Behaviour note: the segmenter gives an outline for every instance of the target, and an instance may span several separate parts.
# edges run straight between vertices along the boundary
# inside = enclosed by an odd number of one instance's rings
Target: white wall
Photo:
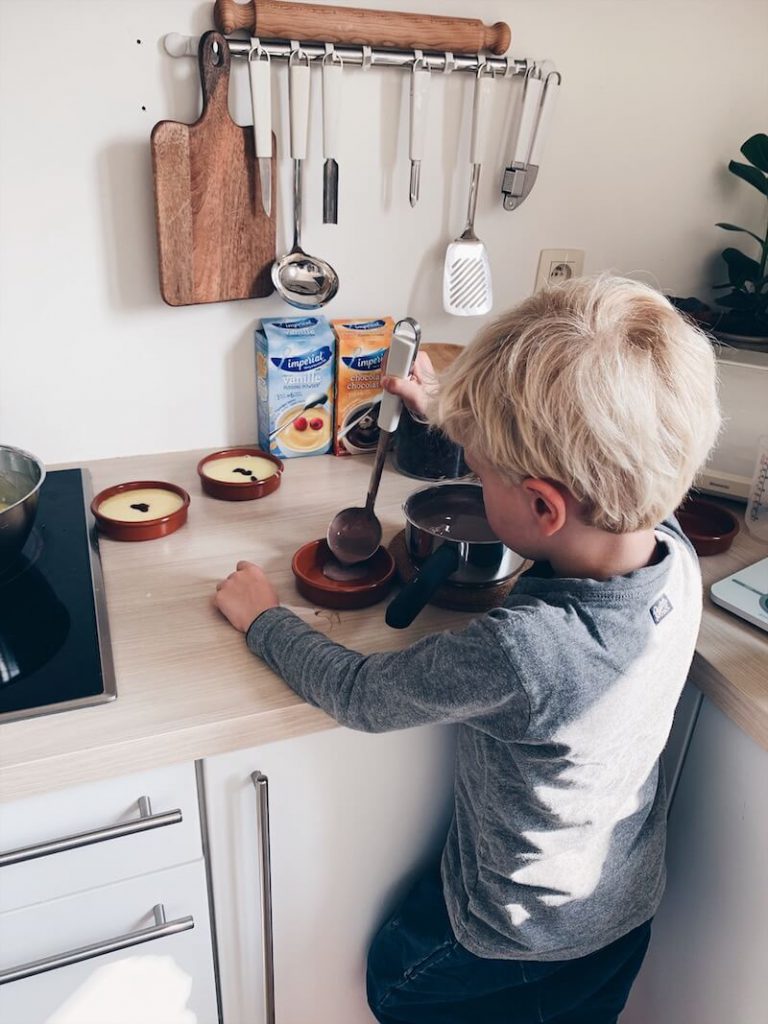
[[[255,438],[252,330],[258,316],[291,311],[276,298],[170,309],[160,299],[157,278],[149,137],[152,124],[164,118],[193,121],[199,109],[196,63],[167,57],[161,45],[165,32],[199,33],[210,26],[211,4],[171,0],[0,0],[0,438],[54,461],[218,445]],[[376,6],[428,10],[511,22],[514,56],[554,59],[564,76],[561,99],[536,188],[520,211],[503,212],[498,189],[508,145],[505,134],[518,82],[497,84],[496,135],[487,148],[476,228],[490,250],[498,311],[531,292],[540,248],[583,247],[588,271],[609,268],[640,276],[675,294],[706,294],[715,273],[714,254],[735,240],[712,226],[723,219],[760,229],[758,196],[724,170],[745,137],[768,127],[768,7],[763,0],[489,0],[483,2],[379,0]],[[322,226],[319,80],[316,84],[307,175],[304,247],[330,259],[341,276],[341,288],[327,315],[414,315],[423,322],[426,340],[467,341],[480,321],[453,319],[442,313],[440,283],[445,244],[463,228],[467,185],[467,139],[471,76],[457,74],[433,80],[429,153],[422,170],[422,201],[414,211],[408,206],[407,75],[396,71],[349,69],[346,78],[339,226]],[[285,143],[285,65],[276,71],[280,166],[278,247],[290,244],[289,165]],[[237,121],[249,123],[244,66],[236,61],[231,102]]]

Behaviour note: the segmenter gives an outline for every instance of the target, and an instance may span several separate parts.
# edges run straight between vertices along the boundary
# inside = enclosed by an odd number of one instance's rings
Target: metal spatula
[[[445,259],[443,283],[443,306],[447,313],[459,316],[478,316],[489,312],[492,307],[492,286],[490,266],[485,246],[474,233],[474,220],[481,166],[481,155],[488,128],[490,91],[493,83],[492,73],[481,67],[478,71],[475,85],[470,153],[472,168],[468,205],[467,223],[463,234],[448,246]]]

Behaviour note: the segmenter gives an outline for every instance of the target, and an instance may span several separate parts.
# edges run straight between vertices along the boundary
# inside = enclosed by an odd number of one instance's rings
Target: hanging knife
[[[251,49],[248,56],[248,63],[253,113],[255,152],[257,157],[261,190],[261,202],[267,217],[271,216],[272,176],[272,144],[270,56],[257,39],[251,38]]]
[[[336,224],[338,216],[338,166],[336,158],[338,151],[338,129],[341,95],[341,76],[343,65],[341,57],[330,47],[323,58],[322,67],[323,131],[324,166],[323,173],[323,222]]]

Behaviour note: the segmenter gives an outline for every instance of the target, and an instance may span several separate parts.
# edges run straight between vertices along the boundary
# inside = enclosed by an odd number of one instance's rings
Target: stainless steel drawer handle
[[[274,966],[270,845],[268,777],[256,770],[250,775],[256,791],[258,819],[258,846],[261,880],[261,908],[265,1017],[266,1024],[275,1024]]]
[[[192,915],[170,921],[166,920],[164,906],[158,903],[153,909],[156,925],[100,942],[85,946],[66,952],[0,971],[0,985],[28,978],[117,951],[189,930],[195,927]]]
[[[0,854],[0,867],[11,865],[137,833],[182,822],[182,811],[177,809],[153,815],[149,797],[143,795],[138,801],[139,817],[133,820],[95,830],[91,830],[50,841],[8,851]]]

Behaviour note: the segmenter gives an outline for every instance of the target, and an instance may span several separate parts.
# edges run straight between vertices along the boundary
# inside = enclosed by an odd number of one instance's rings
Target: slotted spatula
[[[448,246],[445,259],[443,283],[443,305],[447,313],[459,316],[478,316],[489,312],[493,304],[491,272],[486,248],[474,233],[474,221],[481,166],[482,151],[487,133],[489,118],[489,100],[493,82],[493,74],[482,67],[478,71],[475,84],[470,152],[470,162],[472,166],[466,227],[462,235]]]

